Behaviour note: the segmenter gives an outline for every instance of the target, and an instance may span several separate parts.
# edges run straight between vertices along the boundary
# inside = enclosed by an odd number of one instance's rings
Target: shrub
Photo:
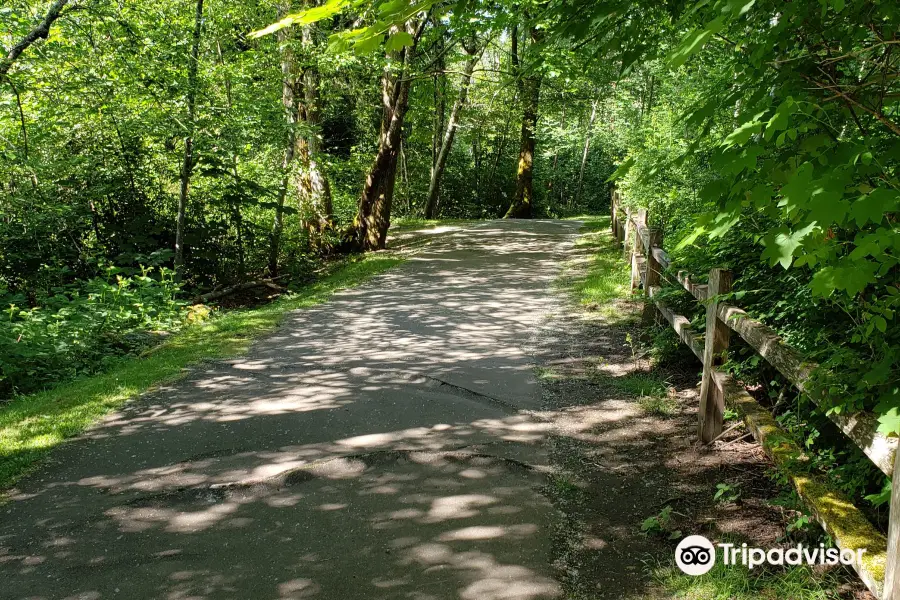
[[[185,303],[176,297],[181,286],[174,281],[172,270],[143,268],[139,275],[123,276],[117,267],[106,268],[106,276],[87,280],[69,289],[58,288],[38,307],[24,308],[11,301],[0,326],[0,399],[41,389],[60,381],[101,370],[118,357],[139,352],[159,342],[166,334],[179,328],[186,320]]]

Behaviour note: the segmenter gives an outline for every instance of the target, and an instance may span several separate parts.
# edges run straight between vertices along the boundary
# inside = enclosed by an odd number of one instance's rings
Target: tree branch
[[[803,78],[817,87],[824,90],[830,91],[839,96],[847,102],[859,108],[874,117],[896,135],[900,137],[900,126],[889,119],[881,112],[877,110],[868,107],[858,101],[851,96],[841,91],[838,87],[824,84],[805,75],[801,74]]]
[[[49,36],[50,28],[55,21],[59,18],[62,10],[69,0],[55,0],[49,9],[42,21],[15,45],[11,48],[4,59],[0,63],[0,79],[4,78],[18,57],[30,46],[39,39],[45,39]]]
[[[6,80],[9,84],[16,98],[23,140],[23,155],[26,162],[28,161],[29,155],[29,150],[27,130],[21,98],[20,94],[12,79],[7,76]]]

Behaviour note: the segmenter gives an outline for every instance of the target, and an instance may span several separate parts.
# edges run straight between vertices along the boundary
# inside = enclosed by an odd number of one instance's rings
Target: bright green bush
[[[144,268],[137,275],[123,276],[116,267],[106,268],[106,277],[90,279],[68,289],[59,288],[38,307],[27,308],[10,301],[0,324],[0,399],[45,388],[54,383],[101,370],[118,357],[139,352],[157,343],[167,334],[179,328],[187,320],[186,303],[176,297],[180,287],[174,280],[172,270]]]
[[[728,267],[735,277],[731,301],[758,317],[819,365],[818,392],[828,400],[821,406],[800,397],[753,351],[736,342],[731,349],[729,368],[772,397],[772,409],[840,488],[860,497],[876,495],[885,479],[827,419],[826,412],[876,411],[883,434],[900,435],[900,331],[896,316],[900,303],[900,232],[897,218],[900,213],[900,130],[896,126],[895,63],[883,60],[883,39],[894,39],[900,14],[893,4],[829,2],[787,4],[768,1],[699,3],[679,21],[673,43],[635,64],[626,84],[616,86],[614,103],[618,108],[615,124],[605,133],[605,144],[620,151],[621,165],[615,176],[629,206],[648,209],[651,226],[662,228],[674,268],[702,277],[712,267]],[[702,326],[702,307],[691,300],[684,314]],[[646,29],[653,16],[634,9],[633,17]]]

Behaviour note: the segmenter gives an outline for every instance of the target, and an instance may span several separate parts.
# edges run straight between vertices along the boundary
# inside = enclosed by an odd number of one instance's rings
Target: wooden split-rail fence
[[[780,427],[770,412],[747,393],[743,387],[720,369],[732,334],[736,334],[785,377],[795,388],[818,404],[828,401],[811,382],[816,365],[782,340],[773,330],[744,311],[721,300],[721,296],[732,291],[732,273],[719,267],[711,270],[706,284],[698,284],[692,275],[682,271],[670,273],[671,261],[662,247],[662,232],[648,227],[647,211],[623,208],[619,191],[613,188],[611,202],[611,226],[613,235],[620,242],[631,265],[631,289],[636,294],[641,288],[647,299],[644,319],[655,320],[657,311],[673,328],[682,342],[688,346],[703,365],[699,405],[698,438],[708,444],[722,433],[724,409],[728,406],[737,410],[767,454],[792,482],[801,499],[842,551],[866,550],[861,560],[854,560],[853,567],[873,594],[881,600],[900,600],[900,461],[894,461],[899,441],[877,432],[877,416],[868,412],[852,414],[828,412],[828,416],[843,433],[859,446],[869,459],[893,481],[887,537],[876,529],[846,495],[836,489],[825,478],[805,467],[806,459],[802,450]],[[659,294],[663,276],[684,288],[706,307],[705,335],[697,335],[687,318],[677,314],[662,301]]]

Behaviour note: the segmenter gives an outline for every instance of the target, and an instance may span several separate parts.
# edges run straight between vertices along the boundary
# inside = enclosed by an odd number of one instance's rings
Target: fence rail
[[[622,209],[620,192],[613,189],[611,201],[611,227],[614,237],[622,244],[631,267],[631,286],[633,293],[642,288],[648,300],[645,319],[655,318],[656,311],[672,326],[681,341],[686,344],[703,364],[700,398],[698,436],[706,444],[721,434],[726,403],[739,411],[753,434],[773,461],[788,475],[802,500],[842,550],[867,549],[862,561],[854,561],[853,566],[868,588],[881,600],[900,600],[900,477],[896,457],[898,438],[888,438],[877,431],[877,416],[866,412],[851,414],[827,412],[829,419],[860,448],[878,468],[893,479],[888,537],[878,532],[853,503],[830,484],[804,467],[806,459],[801,449],[782,431],[772,415],[727,374],[716,368],[722,364],[732,331],[737,334],[796,388],[821,406],[829,402],[812,383],[817,366],[788,344],[770,328],[738,308],[719,300],[731,291],[732,273],[723,269],[711,269],[707,285],[695,282],[690,274],[680,271],[673,278],[699,302],[707,307],[705,335],[699,335],[686,317],[677,314],[659,298],[661,278],[673,263],[662,247],[662,232],[648,227],[647,211]]]

